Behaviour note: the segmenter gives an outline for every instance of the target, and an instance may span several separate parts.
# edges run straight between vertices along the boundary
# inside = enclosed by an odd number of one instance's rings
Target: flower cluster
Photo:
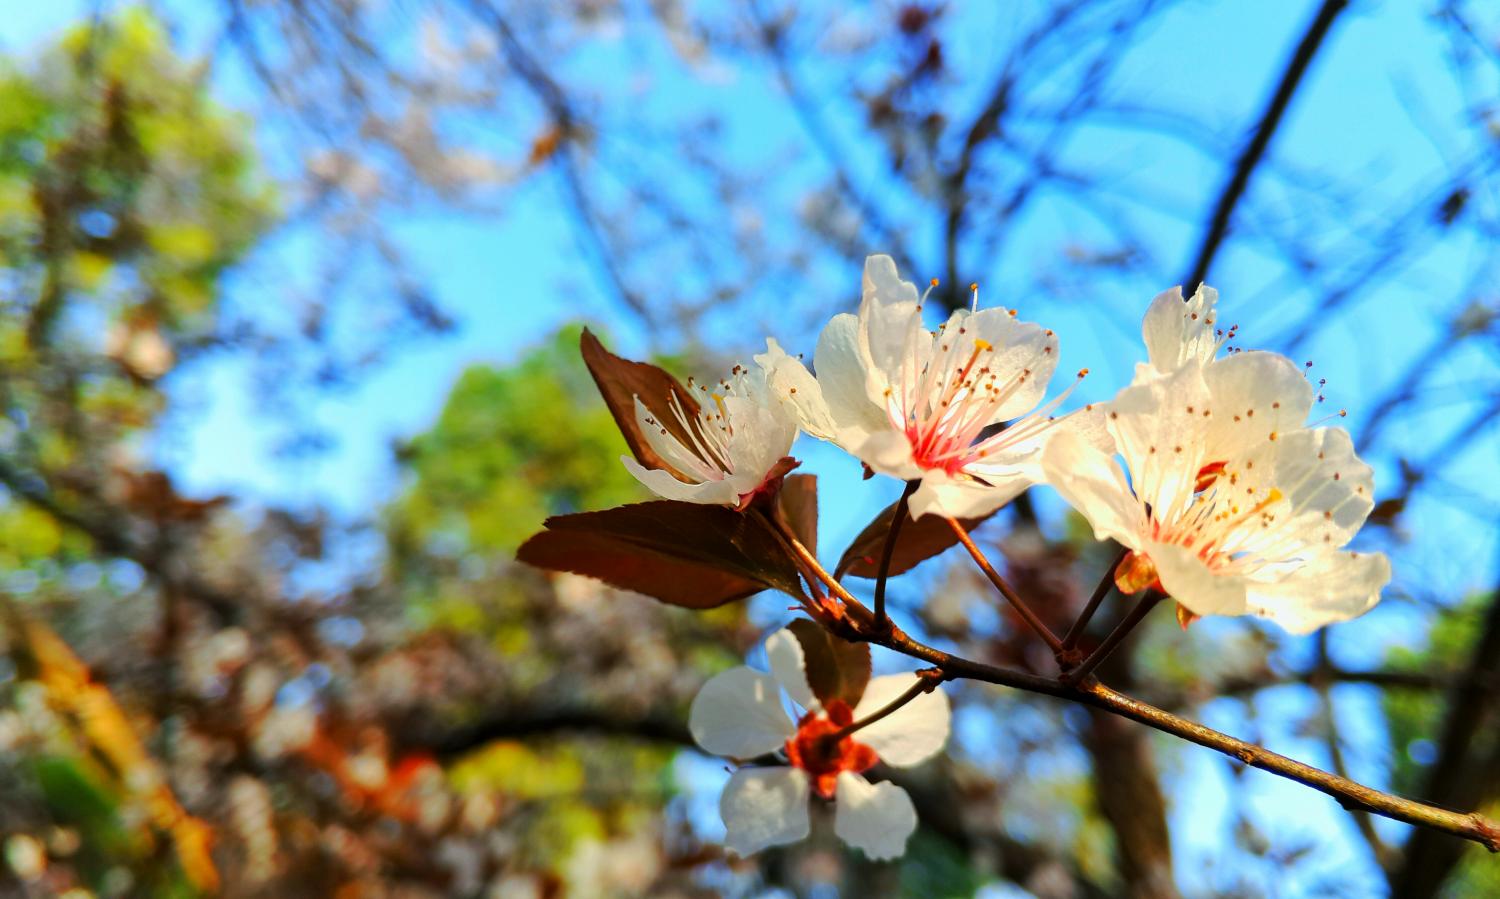
[[[1308,422],[1315,395],[1303,369],[1277,353],[1224,351],[1235,330],[1217,327],[1217,292],[1204,286],[1186,300],[1178,288],[1155,297],[1142,324],[1148,359],[1111,401],[1058,413],[1079,379],[1047,401],[1060,346],[1054,331],[1020,320],[1015,310],[977,308],[955,311],[933,331],[924,323],[924,295],[901,277],[889,256],[867,258],[859,310],[834,316],[817,341],[811,370],[775,342],[713,391],[671,385],[665,396],[635,397],[636,459],[625,459],[637,479],[667,499],[745,509],[762,497],[774,498],[795,462],[787,455],[798,431],[842,447],[874,472],[905,480],[910,517],[976,518],[990,514],[1033,485],[1049,484],[1090,523],[1097,539],[1117,541],[1125,551],[1112,576],[1123,594],[1152,591],[1175,599],[1182,624],[1204,615],[1257,615],[1298,634],[1357,616],[1375,604],[1392,573],[1385,555],[1345,549],[1373,508],[1373,477],[1343,428]],[[872,679],[855,701],[813,692],[799,640],[782,630],[766,643],[773,674],[738,667],[707,682],[692,709],[691,732],[704,750],[742,761],[774,756],[787,764],[742,767],[731,778],[720,802],[731,849],[744,855],[807,835],[809,794],[835,800],[835,832],[874,859],[900,855],[916,821],[910,800],[897,785],[868,782],[862,775],[878,762],[897,767],[915,764],[938,752],[948,736],[948,705],[942,694],[906,675]],[[791,718],[783,694],[801,711]]]

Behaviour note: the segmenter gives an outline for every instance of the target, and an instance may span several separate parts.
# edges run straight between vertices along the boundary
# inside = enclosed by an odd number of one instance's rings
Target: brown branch
[[[920,485],[920,481],[914,480],[907,483],[899,500],[892,514],[891,524],[888,528],[878,571],[873,600],[877,626],[884,627],[888,622],[885,606],[885,596],[891,563],[898,536],[904,521],[908,516],[909,500]]]
[[[961,289],[964,282],[960,274],[959,245],[969,204],[969,182],[974,170],[978,151],[988,141],[1003,134],[1005,118],[1012,108],[1020,72],[1026,69],[1030,56],[1044,38],[1061,33],[1066,23],[1088,5],[1078,0],[1054,4],[1047,18],[1039,23],[1017,46],[996,78],[983,107],[964,131],[964,140],[952,169],[943,178],[944,200],[947,206],[944,218],[944,269],[947,287],[941,298],[948,310],[962,308],[968,301]],[[1032,191],[1029,180],[1010,199],[1005,210],[1013,216]]]
[[[105,517],[69,507],[58,501],[41,477],[13,467],[0,459],[0,484],[26,503],[47,514],[61,524],[87,536],[105,553],[134,561],[168,590],[176,590],[202,604],[223,623],[235,623],[243,620],[246,603],[245,597],[227,593],[195,577],[175,571],[158,546],[143,545],[128,536],[130,522],[113,516]]]
[[[1089,725],[1080,735],[1091,760],[1091,778],[1095,802],[1114,835],[1116,865],[1122,880],[1121,895],[1134,899],[1177,899],[1179,894],[1172,876],[1172,843],[1166,803],[1150,731],[1104,711],[1091,708],[1088,712]],[[1123,690],[1132,690],[1136,684],[1134,651],[1139,642],[1131,641],[1109,656],[1098,669],[1101,678]]]
[[[928,669],[918,672],[918,679],[901,694],[874,712],[820,738],[831,745],[840,740],[887,717],[914,700],[919,696],[932,691],[944,678],[941,671],[934,669]]]
[[[977,680],[1063,699],[1100,709],[1237,759],[1241,763],[1286,778],[1327,794],[1347,809],[1362,809],[1400,821],[1444,832],[1478,843],[1495,852],[1500,852],[1500,825],[1477,813],[1464,814],[1390,794],[1319,769],[1181,717],[1094,682],[1084,685],[1069,685],[1055,679],[1007,669],[960,657],[916,641],[894,626],[885,631],[876,631],[872,613],[819,564],[788,530],[784,535],[808,573],[822,581],[832,594],[844,602],[843,617],[824,622],[843,636],[880,645],[939,668],[950,677]]]
[[[1049,647],[1055,653],[1062,653],[1063,644],[1030,607],[1001,576],[974,542],[960,521],[951,517],[947,519],[958,539],[984,574],[1027,624]]]
[[[462,727],[448,730],[435,729],[429,719],[411,720],[403,718],[391,722],[388,731],[398,742],[399,751],[429,751],[444,765],[497,739],[528,739],[552,737],[605,736],[692,748],[696,745],[677,711],[667,707],[633,715],[616,709],[581,705],[562,709],[506,708]],[[880,767],[881,776],[903,787],[913,800],[921,825],[966,854],[978,851],[993,855],[999,872],[1008,879],[1025,887],[1038,874],[1053,876],[1060,867],[1068,872],[1074,892],[1066,893],[1084,899],[1104,899],[1111,894],[1090,880],[1070,863],[1041,846],[1016,840],[999,831],[980,832],[953,813],[961,799],[941,786],[905,770]]]
[[[544,709],[508,709],[488,715],[463,727],[435,732],[419,721],[400,722],[390,730],[403,747],[428,751],[446,763],[497,740],[586,734],[625,737],[641,740],[690,746],[695,744],[680,715],[662,710],[638,714],[594,707]]]
[[[1317,14],[1309,25],[1285,69],[1276,90],[1262,114],[1250,140],[1241,152],[1231,176],[1222,190],[1202,239],[1189,276],[1182,281],[1185,290],[1191,291],[1205,279],[1226,234],[1234,211],[1279,125],[1311,62],[1327,36],[1334,21],[1348,4],[1348,0],[1324,0]]]
[[[1062,646],[1065,653],[1073,650],[1099,606],[1114,585],[1114,574],[1120,564],[1128,553],[1129,549],[1122,547],[1109,565],[1083,610],[1063,638]]]
[[[584,188],[580,175],[577,141],[585,129],[566,93],[518,38],[505,17],[495,6],[483,0],[475,0],[471,5],[477,15],[488,20],[498,39],[506,60],[543,106],[550,119],[559,145],[550,158],[575,214],[571,217],[577,238],[587,246],[597,272],[608,287],[627,308],[648,324],[655,319],[644,299],[627,283],[596,211]]]
[[[1149,695],[1152,703],[1170,710],[1177,710],[1209,698],[1243,697],[1268,689],[1285,686],[1316,686],[1320,684],[1361,684],[1391,690],[1431,691],[1448,689],[1460,680],[1451,674],[1393,670],[1349,670],[1331,666],[1326,669],[1317,669],[1281,674],[1269,672],[1225,678],[1217,681],[1209,681],[1190,688],[1152,691]],[[1500,684],[1500,678],[1489,678],[1482,681],[1491,685]]]
[[[1066,681],[1073,683],[1081,683],[1086,680],[1092,671],[1105,660],[1165,596],[1161,592],[1153,590],[1142,597],[1130,608],[1122,619],[1099,646],[1076,668],[1066,671],[1063,676]]]

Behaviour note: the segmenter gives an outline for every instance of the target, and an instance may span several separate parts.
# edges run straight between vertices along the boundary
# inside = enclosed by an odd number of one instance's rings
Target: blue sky
[[[583,274],[575,238],[558,213],[558,184],[544,176],[507,195],[504,219],[428,210],[392,218],[391,224],[427,286],[461,324],[455,335],[413,343],[350,392],[305,398],[307,416],[338,437],[329,453],[297,462],[278,457],[248,372],[241,363],[218,361],[175,375],[170,389],[188,411],[175,417],[149,449],[191,492],[226,492],[271,503],[325,504],[346,515],[369,513],[399,487],[389,445],[429,426],[459,372],[472,363],[504,363],[564,322],[589,317],[611,327],[627,352],[643,352],[653,340],[614,314],[607,295]],[[1284,123],[1271,154],[1313,170],[1335,172],[1395,197],[1421,184],[1436,166],[1462,153],[1446,134],[1463,111],[1420,3],[1364,2],[1343,16]],[[1058,203],[1032,215],[1021,239],[972,277],[982,283],[982,298],[1041,317],[1064,337],[1061,370],[1093,369],[1079,400],[1106,398],[1141,356],[1137,323],[1147,301],[1187,269],[1207,205],[1226,175],[1228,160],[1112,129],[1077,132],[1075,157],[1169,199],[1164,211],[1138,214],[1156,236],[1155,280],[1130,283],[1111,296],[1013,296],[1004,285],[1028,282],[1038,259],[1053,258],[1065,237],[1100,238],[1098,221]],[[1190,2],[1159,20],[1130,51],[1122,82],[1145,101],[1200,111],[1205,126],[1237,129],[1256,115],[1315,5],[1277,2]],[[1373,290],[1298,353],[1329,379],[1329,407],[1347,407],[1356,430],[1363,410],[1438,331],[1428,297],[1453,295],[1470,259],[1489,248],[1454,243]],[[1236,787],[1218,756],[1162,741],[1164,766],[1179,766],[1187,781],[1173,812],[1182,882],[1209,889],[1216,875],[1207,865],[1228,839],[1227,794],[1246,788],[1255,817],[1280,837],[1337,830],[1341,835],[1313,867],[1373,877],[1362,845],[1332,801],[1275,777],[1253,774]],[[1266,255],[1244,249],[1221,256],[1214,273],[1225,319],[1240,322],[1243,345],[1280,348],[1314,297]],[[1405,575],[1456,595],[1494,583],[1494,533],[1446,505],[1426,500],[1415,514],[1423,525]],[[662,114],[731,97],[745,154],[752,156],[765,135],[787,133],[797,126],[760,75],[727,59],[712,84],[663,81],[649,95]],[[825,484],[823,545],[840,547],[895,490],[894,484],[861,485],[857,466],[825,447],[798,446]],[[275,264],[245,272],[231,285],[231,302],[253,304],[273,287],[271,276],[305,277],[321,248],[313,234],[280,236],[267,251]],[[983,71],[997,35],[1012,27],[1002,5],[954,4],[968,23],[947,51],[954,71]],[[1256,725],[1273,749],[1326,764],[1321,744],[1280,725],[1305,711],[1306,693],[1273,690],[1258,704]],[[1367,690],[1340,691],[1340,718],[1363,745],[1350,754],[1357,774],[1378,780],[1384,751]],[[1335,650],[1347,664],[1374,664],[1385,646],[1405,636],[1407,617],[1395,612],[1338,629]],[[8,12],[4,49],[30,47],[78,18],[86,3],[20,5]],[[1393,424],[1393,436],[1408,446],[1454,426],[1460,416],[1439,397],[1430,412]],[[1460,355],[1442,362],[1460,399],[1495,381],[1494,362]],[[1459,483],[1494,483],[1493,439],[1470,451],[1450,472]],[[789,349],[810,350],[814,336],[777,320],[776,297],[767,297],[755,308]],[[1244,734],[1249,723],[1240,704],[1224,700],[1207,707],[1208,723]],[[228,103],[248,101],[249,84],[232,67],[221,70],[217,87]],[[747,357],[760,346],[728,326],[710,336],[727,351]],[[642,59],[622,48],[590,59],[590,66],[627,71]],[[937,232],[931,223],[916,222],[911,237],[926,258],[936,259]],[[880,183],[875,158],[854,149],[853,168],[868,185]],[[1193,640],[1228,639],[1241,625],[1199,628]],[[835,111],[834,122],[857,134],[856,110]],[[1266,212],[1295,220],[1296,206],[1264,202]],[[805,75],[813,85],[838,75],[813,66]],[[1375,459],[1382,478],[1392,477],[1393,459]],[[1283,881],[1278,888],[1294,895],[1307,886]],[[277,134],[263,131],[261,145],[274,146]],[[988,79],[974,79],[975,104]],[[1401,826],[1381,821],[1383,832],[1396,835]]]

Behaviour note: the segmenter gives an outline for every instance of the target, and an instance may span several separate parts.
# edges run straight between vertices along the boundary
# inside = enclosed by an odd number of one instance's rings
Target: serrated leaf
[[[835,636],[811,620],[798,618],[787,626],[802,648],[807,681],[814,695],[825,707],[834,700],[841,700],[853,708],[861,699],[871,677],[871,656],[869,644],[854,643]]]
[[[676,415],[670,412],[669,397],[675,397],[689,422],[695,420],[700,408],[688,390],[671,375],[657,366],[625,359],[608,351],[586,327],[580,337],[580,352],[610,412],[637,461],[647,468],[664,470],[685,481],[694,480],[670,464],[652,449],[642,432],[636,415],[635,398],[639,397],[664,429],[685,446],[694,446],[696,442]]]
[[[778,499],[782,513],[801,543],[816,555],[818,518],[817,495],[817,480],[815,474],[788,475],[784,480]]]
[[[957,543],[957,538],[947,520],[937,515],[926,515],[913,521],[909,516],[900,529],[888,573],[892,576],[903,573]],[[893,504],[881,511],[844,551],[835,570],[836,578],[848,575],[872,579],[878,577],[880,560],[897,504]],[[966,531],[971,531],[991,516],[959,519]]]
[[[642,593],[673,605],[697,609],[713,608],[771,587],[799,597],[803,595],[797,568],[769,527],[759,516],[742,514],[725,507],[661,500],[547,519],[544,530],[530,538],[519,550],[516,558],[535,567],[590,576],[620,588]]]

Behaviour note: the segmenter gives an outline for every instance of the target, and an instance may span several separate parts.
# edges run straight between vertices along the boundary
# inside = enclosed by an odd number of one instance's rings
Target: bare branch
[[[1235,209],[1274,135],[1312,60],[1322,45],[1335,20],[1348,4],[1348,0],[1324,0],[1318,12],[1303,35],[1253,133],[1240,155],[1228,181],[1221,192],[1202,239],[1189,275],[1181,281],[1185,290],[1191,291],[1205,279],[1227,233]]]

